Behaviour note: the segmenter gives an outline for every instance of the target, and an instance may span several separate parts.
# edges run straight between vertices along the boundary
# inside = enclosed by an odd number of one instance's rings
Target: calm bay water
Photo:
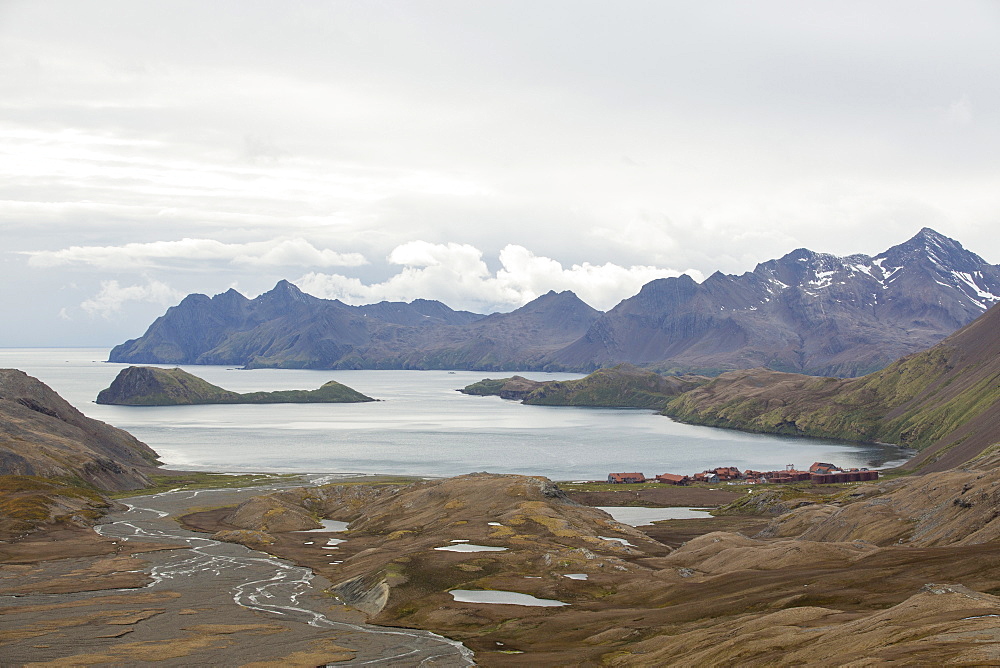
[[[141,407],[102,406],[93,403],[99,391],[109,386],[124,364],[106,363],[108,349],[0,349],[0,368],[18,368],[46,383],[85,414],[126,430],[155,449],[166,465],[195,470],[301,472],[353,472],[451,476],[477,471],[542,475],[557,480],[604,479],[612,471],[640,471],[649,476],[666,472],[690,474],[711,467],[727,465],[768,471],[791,464],[804,468],[816,460],[847,466],[886,466],[901,462],[907,455],[893,446],[863,446],[829,441],[760,435],[682,424],[643,410],[527,406],[493,397],[471,397],[454,391],[486,376],[501,377],[510,373],[405,371],[242,370],[219,366],[183,366],[186,370],[224,388],[240,392],[289,389],[314,389],[332,379],[382,401],[360,404],[314,404]],[[523,376],[542,380],[578,378],[578,374],[521,372]]]

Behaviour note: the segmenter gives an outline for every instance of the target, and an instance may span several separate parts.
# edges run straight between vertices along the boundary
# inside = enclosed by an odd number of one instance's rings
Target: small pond
[[[456,602],[518,605],[552,607],[570,605],[554,599],[542,599],[530,595],[514,592],[498,590],[465,590],[457,589],[450,592]]]
[[[672,519],[686,519],[713,518],[707,513],[712,509],[706,508],[678,507],[657,508],[645,507],[598,507],[608,513],[617,521],[632,526],[639,526],[648,525],[656,521]]]
[[[320,528],[301,531],[301,533],[328,532],[341,532],[346,531],[349,523],[335,520],[324,519],[320,521],[323,526]]]
[[[506,547],[485,546],[466,543],[459,543],[435,548],[435,550],[457,552],[490,552],[507,551]]]

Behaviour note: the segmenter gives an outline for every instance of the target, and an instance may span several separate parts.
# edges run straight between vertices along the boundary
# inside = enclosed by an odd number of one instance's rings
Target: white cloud
[[[554,259],[536,255],[520,245],[508,245],[498,254],[502,268],[495,273],[491,273],[480,250],[468,244],[434,244],[423,241],[413,241],[397,247],[389,254],[388,261],[404,268],[382,283],[366,284],[357,279],[338,274],[308,273],[295,282],[300,288],[313,295],[358,304],[380,301],[408,301],[418,298],[437,298],[452,307],[479,311],[508,310],[522,305],[550,290],[570,290],[595,308],[606,310],[635,293],[649,280],[680,275],[679,271],[644,265],[626,267],[610,263],[601,265],[575,264],[567,268]],[[703,278],[699,272],[690,269],[687,273],[699,281]]]
[[[503,268],[497,272],[496,281],[518,292],[522,304],[550,290],[571,290],[588,303],[602,310],[607,310],[623,299],[633,295],[645,284],[654,279],[678,276],[686,272],[698,281],[703,279],[702,273],[692,270],[684,272],[647,265],[633,265],[627,267],[608,262],[602,265],[594,265],[586,262],[565,268],[557,261],[550,258],[537,256],[522,246],[508,245],[499,254]]]
[[[101,281],[101,290],[96,296],[81,303],[83,310],[92,315],[100,315],[106,318],[115,312],[119,311],[125,302],[150,302],[160,304],[165,306],[175,304],[183,298],[184,294],[159,281],[152,280],[143,285],[121,286],[117,280]]]
[[[962,126],[971,124],[973,120],[973,107],[971,101],[967,95],[963,95],[961,98],[951,103],[946,111],[946,120],[949,124]]]
[[[235,244],[208,239],[185,238],[178,241],[161,241],[145,243],[131,243],[120,246],[75,246],[54,251],[25,251],[21,253],[29,256],[29,265],[36,267],[52,267],[66,265],[83,265],[106,269],[135,269],[153,267],[172,267],[189,265],[193,262],[222,262],[247,267],[312,267],[359,266],[368,263],[361,253],[340,253],[327,248],[319,249],[302,238],[282,238],[266,241]]]

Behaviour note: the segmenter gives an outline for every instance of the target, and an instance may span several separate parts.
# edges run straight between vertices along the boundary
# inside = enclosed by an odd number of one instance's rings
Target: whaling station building
[[[666,473],[658,475],[651,479],[646,478],[644,474],[636,472],[628,473],[609,473],[607,482],[620,484],[653,482],[676,485],[683,485],[693,482],[703,482],[714,483],[738,480],[749,484],[760,483],[785,484],[806,481],[819,484],[857,482],[877,480],[879,475],[878,471],[861,468],[842,469],[832,464],[820,462],[814,462],[807,471],[796,470],[794,465],[788,465],[784,470],[764,472],[750,470],[742,471],[735,467],[721,467],[697,473],[691,476]]]

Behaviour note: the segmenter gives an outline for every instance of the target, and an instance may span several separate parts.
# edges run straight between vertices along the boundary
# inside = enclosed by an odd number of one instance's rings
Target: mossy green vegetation
[[[110,505],[109,501],[89,485],[31,476],[13,475],[1,475],[0,480],[0,535],[10,532],[30,531],[42,524],[72,520],[79,522],[92,522],[99,518]]]
[[[345,403],[368,402],[376,400],[335,381],[329,381],[316,390],[286,390],[267,392],[238,393],[223,389],[179,368],[167,369],[152,367],[129,367],[122,370],[110,386],[98,394],[97,403],[102,404],[141,406],[155,406],[211,404],[325,403]]]
[[[258,473],[236,475],[211,472],[189,472],[183,473],[152,474],[148,476],[153,484],[148,488],[113,493],[108,496],[116,499],[134,496],[155,494],[173,490],[232,488],[239,488],[269,485],[278,482],[304,482],[298,474],[280,474]]]

